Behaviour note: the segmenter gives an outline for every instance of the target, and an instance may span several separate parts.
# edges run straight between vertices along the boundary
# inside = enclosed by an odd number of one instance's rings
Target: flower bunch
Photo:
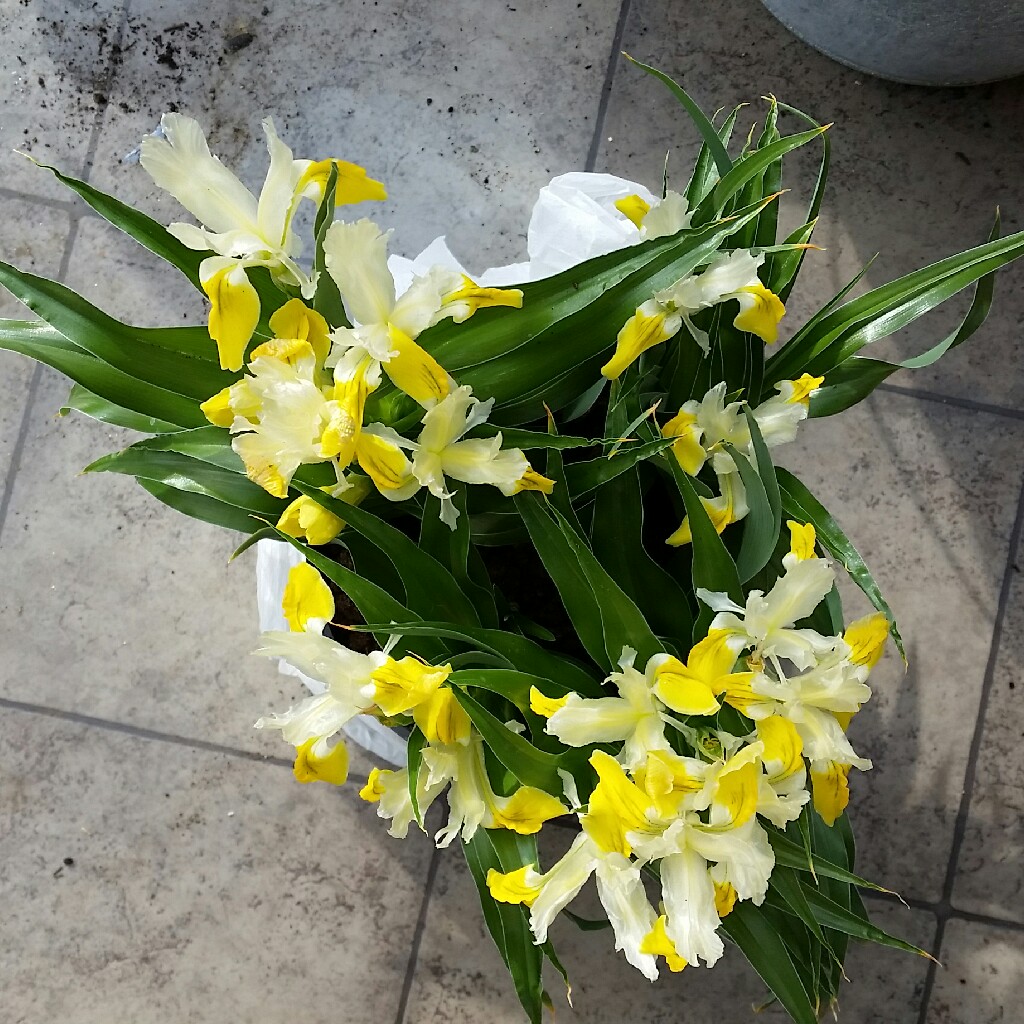
[[[872,925],[860,898],[848,812],[852,769],[869,770],[870,738],[852,742],[847,727],[871,696],[867,680],[889,637],[904,651],[892,613],[852,542],[800,478],[774,463],[773,450],[861,400],[895,370],[926,365],[969,338],[988,315],[995,270],[1024,253],[1024,233],[1001,237],[998,224],[984,244],[851,299],[856,279],[780,342],[780,324],[816,227],[829,158],[826,128],[771,99],[761,130],[730,154],[739,108],[714,125],[672,81],[668,84],[691,114],[704,142],[688,183],[659,195],[612,175],[564,174],[542,190],[530,232],[530,263],[470,276],[439,242],[413,262],[388,256],[388,234],[370,219],[336,220],[336,207],[384,198],[384,186],[346,159],[299,160],[265,121],[270,167],[258,198],[213,155],[197,122],[171,113],[141,147],[141,166],[200,222],[165,226],[79,180],[53,172],[91,206],[180,271],[210,302],[206,324],[145,330],[120,323],[63,286],[0,264],[0,280],[41,319],[0,325],[0,345],[57,367],[75,380],[68,407],[149,435],[88,468],[132,475],[152,495],[186,514],[235,530],[293,564],[280,601],[286,627],[265,632],[257,654],[284,660],[305,679],[313,694],[256,722],[291,744],[299,782],[347,783],[349,733],[369,727],[388,737],[400,763],[377,764],[358,792],[400,838],[416,827],[465,852],[490,930],[530,1021],[542,1018],[544,960],[564,974],[550,928],[592,876],[617,948],[644,975],[715,965],[730,943],[746,957],[793,1020],[808,1024],[837,999],[850,937],[921,952]],[[972,284],[975,297],[958,331],[904,364],[863,357],[860,351]],[[813,142],[823,145],[822,169],[801,226],[779,238],[778,198],[786,154]],[[874,610],[847,622],[837,583],[848,574]],[[307,258],[295,224],[303,202],[316,209]],[[574,834],[563,856],[540,852],[557,827]],[[811,125],[782,135],[782,113]]]

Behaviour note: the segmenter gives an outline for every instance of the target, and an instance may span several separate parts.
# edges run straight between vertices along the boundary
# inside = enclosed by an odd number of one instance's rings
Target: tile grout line
[[[191,738],[63,709],[0,697],[0,708],[46,717],[130,736],[141,739],[165,743],[283,767],[292,768],[293,764],[291,760],[237,748],[197,738]]]
[[[42,378],[42,364],[37,363],[30,378],[26,399],[0,500],[0,539],[3,532],[31,423],[35,398]],[[82,171],[82,179],[88,181],[97,148],[102,122],[109,105],[110,85],[119,63],[131,0],[126,1],[119,20],[117,35],[102,77],[103,89],[103,102],[99,103],[94,116]],[[72,252],[77,238],[82,213],[72,208],[69,212],[69,227],[56,279],[62,283],[69,269]]]
[[[877,386],[875,390],[938,403],[968,410],[1015,419],[1024,420],[1024,410],[996,404],[978,402],[970,399],[891,384],[884,383]]]
[[[82,216],[98,216],[91,208],[85,207],[78,199],[66,200],[58,199],[16,189],[0,187],[0,199],[10,200],[53,209],[70,214],[76,213]]]
[[[944,911],[940,903],[914,898],[905,898],[892,894],[870,890],[861,891],[863,899],[888,905],[907,908],[936,915],[944,912],[948,918],[973,922],[1013,931],[1024,931],[1024,922],[1016,921],[959,909],[951,907]]]
[[[1023,481],[1009,541],[1007,560],[999,593],[990,649],[983,679],[978,712],[970,747],[961,800],[954,826],[953,837],[941,899],[936,908],[938,922],[936,930],[934,954],[937,958],[941,952],[947,920],[953,915],[952,897],[977,774],[977,764],[983,738],[987,708],[994,684],[995,668],[1001,642],[1003,626],[1014,572],[1014,564],[1019,550],[1024,523],[1024,483]],[[919,1024],[925,1024],[936,973],[936,963],[930,961],[923,991]]]
[[[613,36],[610,53],[596,114],[594,131],[584,166],[585,171],[592,172],[596,164],[600,148],[608,106],[611,94],[626,23],[630,12],[631,0],[622,0]]]
[[[395,1024],[404,1024],[411,994],[412,985],[418,964],[419,952],[426,924],[427,915],[433,892],[440,862],[441,850],[435,845],[432,850],[425,883],[424,893],[411,944],[409,957],[395,1020]]]

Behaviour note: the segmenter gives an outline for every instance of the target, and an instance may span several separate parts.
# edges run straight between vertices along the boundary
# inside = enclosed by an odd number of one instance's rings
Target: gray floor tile
[[[40,205],[9,198],[0,198],[0,212],[4,225],[0,246],[0,258],[24,270],[55,275],[59,269],[71,220],[66,214]],[[0,352],[0,490],[6,482],[11,457],[22,418],[27,391],[34,367],[27,358],[9,352]],[[4,289],[0,289],[0,317],[16,319],[33,317],[30,311]]]
[[[947,926],[940,958],[946,969],[937,972],[926,1024],[1007,1024],[1020,1019],[1020,1008],[1024,1000],[1024,932],[1005,930],[953,919]]]
[[[1024,585],[1019,574],[1022,552],[1018,551],[1000,642],[968,818],[953,896],[954,905],[963,909],[1024,922],[1024,764],[1020,752],[1024,729]]]
[[[798,474],[840,522],[871,567],[900,624],[910,663],[906,675],[893,647],[872,675],[873,698],[850,727],[855,749],[874,760],[875,770],[851,777],[853,819],[860,837],[860,873],[908,896],[936,900],[941,894],[992,634],[992,629],[1024,467],[1024,424],[901,396],[877,396],[841,416],[805,422],[796,443],[778,450],[782,463]],[[870,609],[857,590],[848,587],[847,619]]]
[[[318,1024],[344,1019],[357,1024],[376,1024],[394,1019],[431,848],[425,840],[394,841],[356,794],[326,786],[298,787],[286,769],[60,722],[30,714],[5,710],[0,716],[0,888],[4,901],[4,1020],[24,1024],[60,1019],[70,1024],[242,1021],[282,1024],[299,1019]]]
[[[665,970],[652,986],[615,951],[609,931],[581,932],[571,922],[560,920],[552,931],[553,942],[570,975],[574,1013],[564,1005],[564,985],[554,972],[545,980],[559,1016],[592,1024],[620,1024],[624,1021],[643,1021],[647,1024],[674,1024],[681,1020],[764,1021],[781,1024],[789,1018],[776,1007],[755,1015],[752,1008],[764,1004],[767,991],[736,948],[728,948],[724,959],[711,970],[689,968],[676,976]],[[505,968],[481,921],[476,891],[459,850],[445,852],[428,912],[405,1024],[473,1024],[485,1020],[501,1024],[518,1024],[523,1017]],[[854,944],[845,967],[851,984],[845,987],[839,1004],[840,1018],[854,1024],[888,1024],[915,1019],[926,970],[925,960],[879,947]],[[935,927],[931,915],[885,906],[870,905],[869,912],[880,927],[916,943],[929,944]],[[593,882],[588,884],[570,909],[584,916],[601,916]],[[878,991],[887,992],[884,1006],[878,1001]]]
[[[1024,155],[1021,139],[1004,129],[1020,119],[1024,98],[1022,80],[969,88],[932,90],[876,80],[836,64],[801,43],[754,2],[735,0],[714,4],[660,0],[634,0],[623,40],[623,50],[679,79],[707,112],[749,101],[739,120],[736,138],[745,138],[749,126],[764,114],[761,96],[771,93],[824,122],[834,120],[831,182],[814,240],[829,251],[810,254],[784,326],[790,331],[840,289],[875,253],[882,253],[865,279],[874,287],[986,239],[997,204],[1002,208],[1004,232],[1024,228],[1024,188],[1013,170]],[[660,182],[665,151],[672,148],[673,182],[685,184],[700,138],[668,90],[625,62],[619,63],[603,133],[606,142],[597,167],[653,185]],[[930,369],[900,372],[893,382],[982,401],[1024,408],[1024,351],[1018,341],[1024,310],[1024,267],[1014,265],[1002,275],[991,319],[972,343]],[[876,344],[873,353],[888,359],[913,354],[940,340],[955,325],[954,309],[931,315],[895,339]],[[791,220],[813,185],[817,152],[808,152],[784,186],[798,190],[783,199]],[[802,124],[793,120],[788,130],[801,130]]]
[[[0,7],[0,29],[5,49],[4,74],[0,83],[0,178],[5,187],[63,199],[69,194],[47,173],[12,151],[21,150],[48,164],[56,163],[69,173],[81,177],[98,111],[105,102],[108,65],[115,51],[125,0],[99,0],[95,3],[67,3],[60,0],[25,0]]]
[[[254,0],[233,4],[230,15],[211,25],[207,3],[194,0],[173,3],[141,0],[131,6],[122,62],[95,155],[94,184],[138,202],[161,220],[182,219],[179,206],[156,192],[142,168],[119,163],[167,109],[179,109],[202,120],[214,150],[252,186],[263,179],[266,156],[258,123],[268,113],[299,157],[339,156],[361,164],[389,186],[390,202],[353,208],[353,216],[371,216],[396,227],[394,250],[410,255],[447,230],[453,249],[475,269],[524,257],[526,225],[536,192],[555,172],[582,167],[590,142],[619,6],[617,0],[540,0],[494,7],[467,0],[446,5],[443,19],[423,0],[414,3],[319,0],[303,6],[303,15]]]

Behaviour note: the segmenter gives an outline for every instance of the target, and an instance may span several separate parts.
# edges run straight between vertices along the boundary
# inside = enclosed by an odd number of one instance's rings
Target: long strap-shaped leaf
[[[625,646],[637,651],[639,665],[660,651],[662,646],[639,609],[611,577],[579,536],[555,510],[545,507],[542,497],[535,493],[523,492],[514,499],[536,549],[557,588],[575,629],[591,657],[605,670],[610,670],[617,664]]]
[[[533,837],[520,836],[507,830],[478,830],[463,849],[478,892],[485,923],[511,976],[518,997],[531,1024],[542,1024],[544,990],[541,977],[544,953],[534,943],[529,921],[529,910],[523,906],[496,902],[491,895],[487,883],[487,874],[492,869],[502,873],[516,870],[528,864],[538,865],[536,843]]]

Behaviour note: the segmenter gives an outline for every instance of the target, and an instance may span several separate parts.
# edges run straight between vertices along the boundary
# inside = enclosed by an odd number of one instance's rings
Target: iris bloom
[[[298,288],[304,297],[311,298],[316,281],[304,273],[296,261],[302,246],[291,225],[302,198],[320,203],[332,167],[338,168],[337,204],[386,199],[383,184],[367,177],[365,169],[341,160],[294,160],[291,149],[279,138],[269,117],[263,123],[271,163],[259,199],[211,152],[199,123],[181,114],[167,113],[161,118],[160,133],[146,137],[141,144],[141,163],[153,180],[199,220],[201,226],[179,223],[170,224],[169,231],[191,249],[214,252],[199,265],[200,282],[211,302],[210,335],[217,342],[222,368],[240,370],[246,348],[260,317],[260,300],[245,272],[247,267],[266,266],[279,286]]]
[[[326,232],[324,247],[327,270],[337,285],[354,328],[340,328],[334,333],[335,345],[332,357],[338,382],[364,379],[371,390],[380,383],[381,366],[398,388],[426,407],[448,396],[454,384],[440,364],[415,341],[428,327],[448,317],[461,324],[481,307],[500,306],[522,307],[522,292],[517,289],[482,288],[464,274],[439,266],[414,279],[412,285],[397,298],[395,283],[387,264],[387,245],[390,234],[368,219],[352,223],[336,222]]]
[[[663,436],[674,438],[671,450],[681,468],[691,476],[696,476],[709,460],[718,478],[720,497],[700,498],[710,520],[719,534],[730,524],[744,518],[749,510],[743,485],[734,458],[725,447],[727,443],[756,467],[756,461],[748,423],[741,402],[725,403],[726,386],[724,382],[710,389],[703,399],[686,402],[674,417],[661,427]],[[807,418],[810,399],[825,379],[804,374],[797,380],[782,381],[776,386],[778,393],[751,411],[766,446],[772,448],[794,440],[799,422]],[[666,542],[675,547],[693,540],[687,516],[679,528]]]
[[[785,312],[782,301],[759,281],[757,272],[765,257],[739,250],[717,258],[700,274],[690,274],[659,292],[640,306],[619,332],[614,356],[600,370],[608,379],[616,379],[646,350],[675,336],[685,326],[706,354],[710,349],[707,335],[693,325],[691,318],[701,310],[731,299],[738,300],[740,310],[733,322],[738,329],[755,334],[768,344],[776,342],[778,324]]]
[[[523,490],[551,491],[554,482],[534,472],[521,449],[501,449],[502,439],[500,433],[490,438],[464,438],[467,432],[486,421],[493,405],[493,398],[483,403],[472,396],[470,386],[464,385],[455,389],[425,412],[419,437],[414,443],[381,424],[371,424],[363,428],[356,454],[360,464],[384,497],[394,501],[404,500],[424,486],[441,502],[441,520],[454,529],[459,513],[452,502],[447,477],[470,484],[491,484],[508,496]],[[405,455],[406,450],[412,452],[412,460]]]

